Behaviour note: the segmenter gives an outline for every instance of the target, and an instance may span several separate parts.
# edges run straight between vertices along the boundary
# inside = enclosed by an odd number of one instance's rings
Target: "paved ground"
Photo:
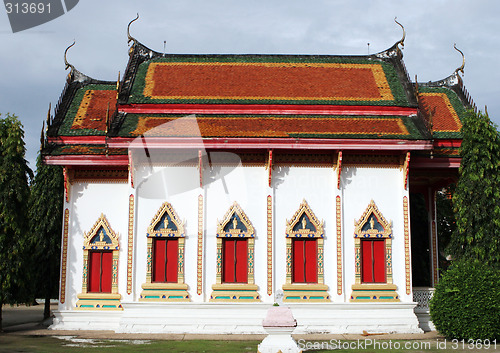
[[[43,304],[28,307],[24,306],[3,306],[3,328],[6,333],[17,335],[40,335],[77,336],[81,338],[108,339],[151,339],[174,340],[262,340],[266,335],[211,335],[189,334],[123,334],[112,331],[91,331],[79,330],[75,331],[63,330],[49,330],[48,327],[51,321],[43,322]],[[321,341],[334,339],[345,340],[368,339],[388,339],[397,340],[401,339],[422,340],[434,340],[440,337],[435,331],[422,334],[382,334],[358,335],[348,334],[342,335],[324,334],[294,335],[295,339],[305,339],[315,341]],[[57,304],[51,304],[51,310],[57,309]]]

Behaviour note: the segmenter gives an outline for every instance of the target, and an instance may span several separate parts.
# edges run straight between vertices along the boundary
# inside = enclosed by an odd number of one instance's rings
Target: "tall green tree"
[[[24,136],[23,126],[15,115],[7,114],[3,119],[0,115],[0,331],[2,326],[1,308],[3,304],[10,304],[24,302],[29,299],[30,294],[27,275],[28,271],[22,267],[28,245],[27,230],[27,207],[30,190],[28,184],[32,174],[25,157],[26,148],[23,140]]]
[[[462,162],[460,168],[460,176],[453,197],[453,204],[456,221],[456,228],[451,238],[450,245],[450,250],[455,259],[466,258],[472,258],[497,267],[500,263],[500,135],[495,126],[490,120],[487,114],[469,112],[463,121],[462,131],[463,139],[461,150]]]
[[[50,298],[57,298],[58,292],[59,271],[60,263],[60,247],[62,228],[62,223],[64,188],[64,183],[62,167],[47,165],[43,163],[40,153],[37,159],[37,171],[31,186],[31,192],[29,206],[29,215],[30,235],[32,240],[33,254],[33,258],[36,263],[37,270],[34,274],[33,282],[35,285],[35,294],[45,299],[44,318],[50,317]]]

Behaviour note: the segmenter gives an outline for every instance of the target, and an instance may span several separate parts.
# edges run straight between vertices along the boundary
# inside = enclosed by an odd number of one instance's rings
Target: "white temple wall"
[[[349,301],[349,296],[351,292],[351,287],[355,280],[354,255],[354,222],[359,220],[372,199],[386,220],[392,223],[392,260],[393,282],[398,286],[397,291],[402,302],[412,302],[412,296],[406,294],[404,226],[403,197],[408,195],[408,191],[404,189],[404,182],[403,171],[398,168],[382,168],[344,167],[342,171],[341,180],[343,216],[344,268],[346,301]]]
[[[142,284],[146,282],[147,246],[147,229],[156,214],[164,202],[169,202],[185,225],[185,244],[184,265],[185,281],[189,286],[188,290],[192,300],[197,301],[201,299],[196,295],[197,261],[198,215],[198,196],[203,193],[199,186],[198,169],[193,167],[182,167],[142,166],[136,172],[134,181],[136,188],[135,243],[134,257],[135,267],[134,300],[138,300],[142,289]]]
[[[286,221],[291,219],[304,198],[319,220],[324,222],[324,283],[329,287],[328,291],[332,302],[348,302],[354,280],[354,221],[359,219],[372,199],[387,220],[393,222],[392,261],[393,280],[402,301],[411,302],[412,298],[406,291],[403,197],[409,194],[404,188],[403,171],[398,168],[378,168],[342,167],[341,190],[337,190],[336,170],[332,168],[302,167],[275,167],[273,171],[272,188],[268,187],[268,170],[262,167],[225,167],[205,168],[203,175],[204,189],[199,188],[199,169],[194,166],[177,167],[171,166],[138,167],[135,173],[135,190],[125,183],[89,183],[73,182],[70,191],[69,224],[66,300],[61,309],[75,308],[77,294],[81,292],[83,267],[83,233],[89,231],[102,213],[106,216],[111,228],[120,235],[120,253],[118,279],[119,292],[125,301],[137,301],[142,290],[141,285],[146,282],[147,244],[146,233],[151,221],[165,201],[170,202],[181,219],[185,221],[186,231],[184,273],[191,301],[200,303],[209,301],[212,287],[216,280],[216,226],[234,202],[238,202],[255,228],[255,247],[254,274],[261,300],[268,303],[273,303],[276,290],[280,290],[286,279]],[[131,296],[127,295],[127,265],[128,197],[135,192],[134,246],[133,261],[133,288]],[[343,294],[337,296],[336,215],[335,198],[339,193],[342,198]],[[267,195],[273,196],[273,295],[267,296]],[[197,294],[198,196],[203,195],[204,210],[203,277],[203,291],[201,295]]]
[[[120,256],[118,272],[118,293],[126,293],[127,267],[126,257],[127,249],[128,219],[128,199],[126,183],[107,183],[73,182],[70,187],[70,203],[65,203],[64,207],[69,209],[68,240],[65,302],[59,305],[59,310],[68,310],[76,307],[77,295],[82,292],[83,264],[83,249],[84,233],[89,232],[102,213],[107,219],[112,230],[118,235],[120,248],[119,252]]]
[[[274,268],[274,290],[281,290],[286,281],[286,222],[290,220],[299,208],[302,201],[306,200],[319,221],[324,221],[324,283],[329,286],[328,291],[332,300],[336,290],[336,229],[335,200],[337,189],[336,175],[333,168],[307,167],[282,167],[275,170],[273,206],[274,236],[274,251],[275,255]]]
[[[258,291],[262,300],[272,302],[272,297],[267,296],[267,198],[269,194],[267,171],[262,167],[238,166],[240,167],[218,167],[205,173],[204,180],[209,178],[214,182],[204,183],[205,193],[205,231],[204,288],[209,301],[212,285],[216,283],[216,240],[217,222],[221,221],[233,203],[237,202],[241,207],[254,227],[255,233],[254,264],[254,274],[255,284],[259,287]]]

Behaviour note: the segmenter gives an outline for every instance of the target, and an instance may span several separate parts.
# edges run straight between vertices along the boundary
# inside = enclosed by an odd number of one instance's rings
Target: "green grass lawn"
[[[173,353],[208,352],[226,353],[257,352],[257,347],[260,341],[217,341],[195,340],[171,341],[161,340],[114,340],[80,339],[69,336],[30,336],[6,334],[0,334],[0,353],[13,352],[34,352],[39,353],[78,352],[165,352]],[[360,345],[357,341],[338,341],[336,346],[330,341],[314,342],[299,340],[300,348],[307,348],[306,352],[317,353],[333,352],[337,353],[348,352],[411,352],[415,353],[426,352],[435,353],[492,352],[500,352],[500,348],[498,342],[496,347],[491,343],[488,349],[484,346],[469,348],[466,341],[464,348],[461,342],[455,343],[448,340],[445,347],[442,341],[439,348],[437,340],[427,341],[376,340],[377,343]]]

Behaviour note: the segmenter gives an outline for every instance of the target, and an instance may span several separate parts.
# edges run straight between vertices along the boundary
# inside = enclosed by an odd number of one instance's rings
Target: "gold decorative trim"
[[[273,277],[272,270],[272,258],[273,256],[272,251],[273,239],[272,218],[272,196],[268,194],[267,199],[267,294],[270,296],[272,293],[272,281]]]
[[[184,229],[184,222],[181,221],[170,203],[164,202],[153,218],[147,230],[147,237],[184,237],[185,232]],[[164,227],[160,227],[157,229],[155,229],[158,224],[159,227],[159,222],[163,219],[165,215],[169,216],[171,221],[176,229],[168,228],[169,223],[167,218],[165,218],[164,223]]]
[[[404,189],[406,190],[407,188],[409,171],[410,153],[411,152],[407,152],[403,168],[404,174]]]
[[[84,239],[83,250],[119,250],[119,242],[118,235],[111,229],[107,220],[102,212],[99,218],[88,233],[84,233]],[[99,240],[94,242],[91,241],[99,234]],[[107,242],[105,238],[103,238],[107,235],[112,243]],[[102,232],[103,229],[105,233]]]
[[[144,302],[157,302],[161,301],[166,302],[186,302],[190,301],[188,292],[187,291],[188,286],[184,283],[142,283],[142,290],[139,301]]]
[[[67,262],[68,240],[69,218],[69,210],[67,207],[64,212],[63,235],[62,247],[61,266],[61,272],[60,295],[60,302],[62,305],[65,301],[66,280]]]
[[[260,297],[257,292],[257,288],[250,290],[244,288],[251,288],[246,286],[254,285],[254,237],[255,235],[253,226],[245,213],[236,201],[234,202],[224,216],[223,220],[217,222],[217,244],[216,283],[212,287],[213,291],[210,301],[231,301],[243,299],[246,301],[250,300],[255,301],[260,301]],[[234,284],[227,284],[222,283],[222,238],[248,238],[248,243],[247,258],[248,262],[247,283],[243,284],[238,283],[233,285],[241,288],[247,294],[230,293],[225,289]],[[218,293],[220,284],[224,290],[224,294]]]
[[[247,217],[245,213],[241,208],[237,202],[234,202],[224,216],[223,220],[217,222],[217,237],[254,237],[254,230],[253,226]],[[230,221],[234,223],[236,220],[237,225],[230,229],[229,228],[227,232],[223,230]],[[243,225],[246,229],[246,232],[240,228],[238,220],[234,217],[235,213]]]
[[[142,284],[143,290],[138,301],[189,301],[189,296],[186,285],[184,290],[179,289],[179,285],[184,289],[184,260],[185,234],[184,223],[179,217],[169,202],[164,202],[153,218],[147,230],[147,253],[146,276],[146,283]],[[152,283],[153,240],[153,238],[178,238],[178,244],[177,283]]]
[[[393,284],[383,283],[377,283],[373,284],[352,284],[352,292],[350,300],[352,302],[400,302],[399,296],[397,292],[397,286]]]
[[[120,302],[121,298],[121,295],[117,293],[81,293],[77,295],[78,301],[76,307],[77,310],[123,310]]]
[[[258,286],[254,284],[247,284],[243,283],[241,284],[216,284],[212,285],[213,291],[211,295],[210,302],[256,302],[261,301],[258,293]]]
[[[129,197],[129,212],[128,233],[128,237],[127,272],[127,294],[131,295],[132,291],[132,269],[133,247],[133,234],[134,212],[134,195],[131,194]]]
[[[130,175],[130,179],[131,187],[134,188],[134,181],[135,169],[134,165],[133,160],[132,150],[129,150],[128,153],[128,171]]]
[[[319,301],[329,301],[328,286],[324,285],[324,257],[323,253],[324,243],[324,221],[319,221],[309,206],[305,199],[304,199],[293,216],[286,224],[286,282],[283,286],[284,296],[284,301]],[[317,239],[317,277],[318,283],[305,285],[309,288],[316,285],[320,286],[322,289],[313,293],[310,295],[306,293],[301,289],[301,295],[297,296],[297,287],[304,285],[292,283],[292,239],[299,238]]]
[[[119,235],[112,230],[105,216],[101,212],[101,215],[88,233],[84,233],[83,252],[83,266],[82,293],[78,295],[79,299],[76,304],[77,309],[98,309],[111,310],[115,309],[122,310],[120,302],[121,295],[118,292],[118,271],[119,249]],[[88,287],[89,250],[112,250],[112,278],[111,293],[88,293]],[[112,301],[101,301],[111,295],[116,300]]]
[[[65,200],[67,204],[69,201],[70,186],[71,182],[69,173],[67,168],[65,167],[64,166],[63,171],[64,186],[64,190]]]
[[[405,267],[406,289],[406,294],[409,295],[411,294],[411,286],[410,273],[411,269],[410,254],[410,237],[409,233],[408,204],[408,200],[407,196],[404,196],[403,199],[404,224],[404,233],[405,255]]]
[[[203,196],[200,194],[198,197],[198,238],[197,261],[197,294],[200,295],[202,294],[203,279],[202,274],[203,276]]]
[[[392,222],[388,222],[381,213],[373,200],[371,200],[368,206],[359,220],[354,222],[355,230],[354,238],[355,258],[355,284],[352,285],[352,292],[350,301],[399,301],[399,297],[395,291],[397,287],[394,285],[394,293],[385,293],[388,287],[392,288],[393,279],[392,274]],[[367,238],[385,239],[385,255],[386,283],[361,283],[361,239]],[[384,288],[386,289],[379,289],[383,292],[378,293],[376,288]],[[363,292],[361,296],[358,292]]]
[[[342,164],[342,151],[339,151],[337,158],[337,162],[336,166],[337,172],[337,189],[340,189],[341,176]]]
[[[286,302],[330,302],[330,298],[328,292],[328,286],[324,284],[301,284],[292,283],[288,284],[283,284],[283,290],[284,294],[283,301]]]
[[[268,152],[268,158],[265,169],[268,169],[268,186],[271,187],[272,179],[273,160],[273,152],[271,148]]]
[[[310,208],[308,204],[304,198],[298,209],[293,216],[289,221],[287,219],[286,230],[286,234],[287,238],[293,237],[323,238],[324,234],[324,228],[323,230],[324,221],[319,222],[319,221]],[[302,227],[300,227],[296,230],[294,230],[295,227],[300,220]],[[310,229],[306,228],[308,220],[311,226],[312,225],[314,229]],[[303,217],[301,216],[306,215]]]
[[[343,272],[342,263],[342,229],[341,206],[341,197],[336,195],[336,220],[337,242],[337,294],[342,295],[343,289],[343,285],[342,270]]]
[[[200,188],[203,188],[203,171],[202,154],[202,150],[198,150],[198,161],[199,179],[199,184]]]

